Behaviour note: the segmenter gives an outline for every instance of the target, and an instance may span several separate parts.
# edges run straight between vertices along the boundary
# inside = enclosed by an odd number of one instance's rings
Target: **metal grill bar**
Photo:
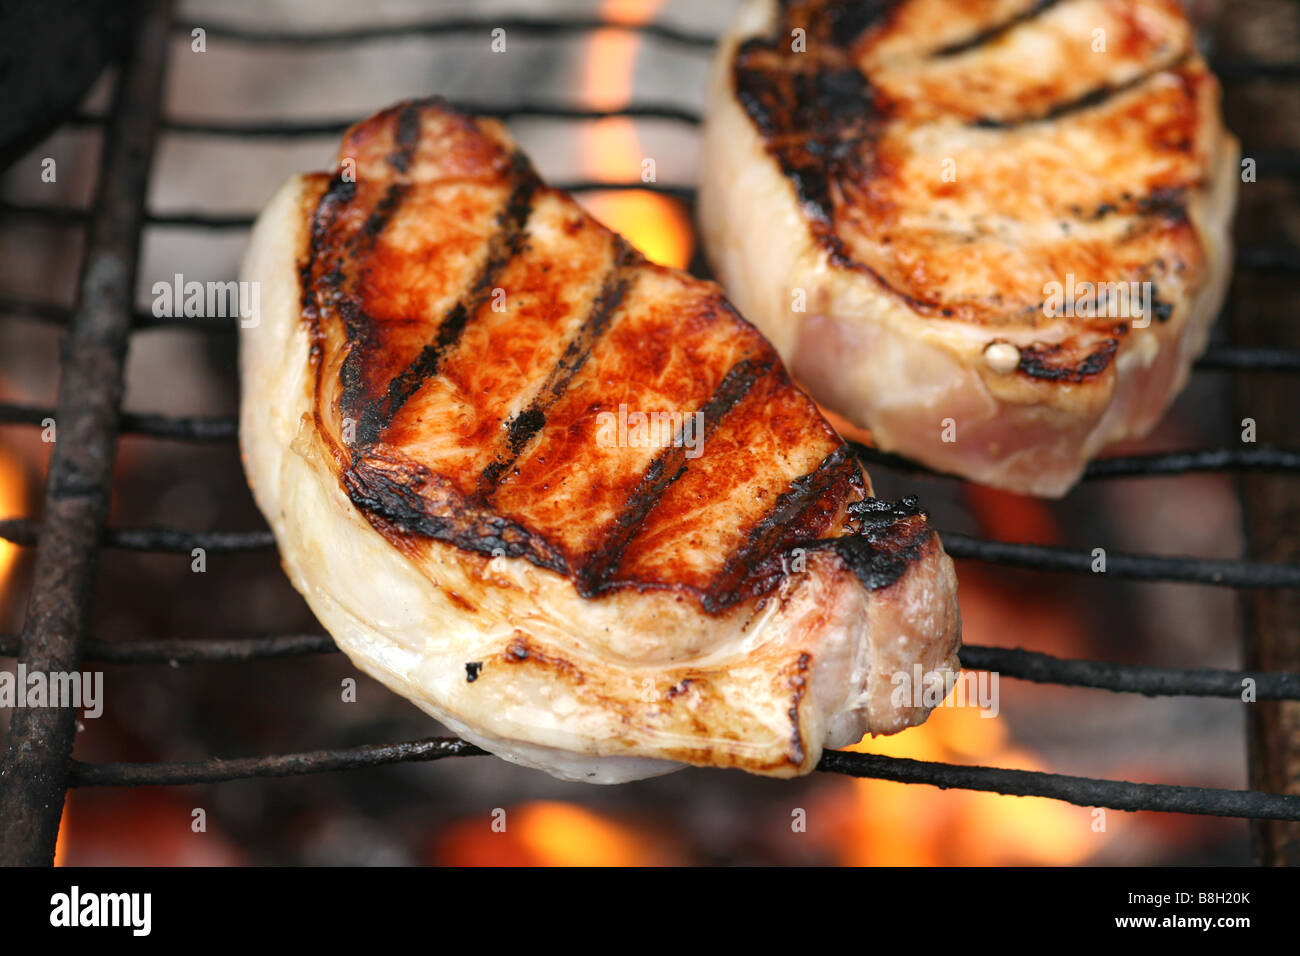
[[[1289,472],[1300,471],[1300,452],[1263,446],[1165,452],[1097,459],[1089,463],[1083,475],[1083,480],[1168,476],[1199,472],[1264,470]],[[865,464],[882,466],[913,474],[960,479],[956,476],[938,472],[904,457],[856,442],[849,441],[853,451]],[[3,408],[0,406],[0,421],[3,421]]]
[[[208,36],[252,45],[303,46],[317,47],[409,38],[416,35],[463,36],[481,36],[486,44],[494,28],[530,36],[551,37],[602,30],[617,30],[637,33],[678,45],[711,50],[716,42],[715,35],[695,33],[659,23],[629,23],[601,17],[577,16],[536,19],[526,17],[509,16],[490,19],[450,18],[313,31],[251,29],[229,23],[176,23],[175,31],[189,35],[195,27],[205,29]]]
[[[1112,578],[1189,583],[1239,588],[1300,588],[1300,565],[1221,559],[1174,557],[1106,551],[1104,573]],[[1031,570],[1096,574],[1092,567],[1098,557],[1089,552],[1057,547],[995,541],[940,529],[947,552],[957,558],[968,558]],[[270,530],[241,532],[192,532],[166,528],[107,529],[102,544],[124,550],[187,554],[197,548],[216,553],[266,550],[275,546]],[[23,546],[31,546],[37,538],[40,523],[26,518],[0,520],[0,537]]]
[[[1257,792],[1117,781],[992,767],[954,765],[846,751],[827,751],[816,769],[821,771],[900,782],[993,792],[1007,795],[1047,797],[1086,807],[1291,820],[1300,819],[1300,797]],[[182,763],[73,763],[69,782],[74,786],[169,786],[219,782],[254,777],[274,777],[335,771],[456,756],[485,756],[485,751],[456,738],[430,738],[392,745],[370,745],[344,750],[324,750],[271,756]]]
[[[1211,62],[1212,69],[1221,80],[1230,81],[1257,80],[1275,80],[1286,81],[1300,79],[1300,64],[1290,63],[1270,63],[1253,60],[1232,60],[1213,58]]]
[[[146,214],[144,221],[146,225],[157,227],[220,230],[250,230],[256,219],[256,213],[248,212],[222,213],[184,210],[171,212],[151,212]],[[638,180],[616,181],[581,180],[552,183],[553,188],[573,193],[600,191],[650,191],[686,202],[694,202],[696,191],[694,187],[662,183],[649,183]],[[0,201],[0,215],[42,220],[59,225],[80,225],[85,222],[88,214],[86,210],[66,205],[13,203]],[[1271,254],[1280,259],[1285,258],[1287,250],[1274,250]]]
[[[597,109],[560,104],[501,104],[471,101],[457,97],[456,107],[473,114],[505,120],[520,119],[546,119],[576,121],[593,121],[614,118],[667,121],[697,126],[703,122],[700,114],[690,108],[671,104],[637,104],[614,109]],[[242,138],[291,138],[337,136],[365,117],[358,116],[350,119],[327,119],[305,120],[282,119],[246,121],[242,120],[200,120],[168,119],[161,126],[166,133]],[[100,117],[82,115],[76,120],[83,125],[99,124]]]
[[[940,535],[949,554],[957,558],[972,558],[992,563],[1042,571],[1067,571],[1086,574],[1104,573],[1110,577],[1149,581],[1168,581],[1240,588],[1300,588],[1300,566],[1230,559],[1210,559],[1138,555],[1108,550],[1104,554],[1105,572],[1093,572],[1093,564],[1099,559],[1094,553],[1056,547],[985,540],[956,532],[940,530]]]
[[[1103,807],[1117,810],[1171,812],[1219,816],[1245,816],[1257,819],[1296,820],[1300,815],[1300,797],[1261,792],[1116,781],[1039,772],[977,766],[960,766],[844,751],[830,751],[824,754],[818,770],[899,782],[984,791],[1006,795],[1047,797],[1085,807]]]
[[[1061,658],[1022,649],[964,645],[959,654],[964,669],[995,671],[1001,676],[1035,682],[1155,696],[1182,696],[1240,698],[1247,680],[1254,682],[1255,697],[1260,700],[1300,700],[1300,674],[1169,668]],[[339,652],[335,642],[326,634],[295,634],[278,636],[207,640],[160,639],[111,642],[91,639],[85,643],[85,659],[116,664],[151,664],[238,663],[275,658]],[[0,637],[0,656],[16,654],[19,641],[13,637]]]
[[[1241,699],[1247,680],[1253,681],[1256,700],[1300,700],[1300,673],[1270,673],[1213,669],[1187,669],[1117,664],[1107,661],[1065,659],[1029,650],[968,645],[959,650],[962,668],[997,672],[1002,676],[1038,683],[1089,688],[1121,693],[1136,693],[1148,696],[1187,696]]]
[[[964,767],[846,752],[829,752],[818,769],[912,783],[1050,797],[1084,805],[1300,821],[1300,796],[1135,783],[981,767]],[[1300,700],[1300,674],[1173,669],[1061,659],[1018,649],[969,646],[962,649],[962,665],[1032,681],[1153,695],[1240,696],[1243,680],[1254,679],[1260,700]],[[408,743],[186,764],[70,764],[68,782],[78,786],[194,783],[325,771],[484,753],[455,738],[432,738]],[[310,33],[248,31],[233,25],[201,24],[210,36],[257,45],[315,46],[403,38],[412,34],[483,35],[494,28],[542,37],[600,29],[625,29],[689,47],[711,48],[715,38],[656,24],[614,24],[596,17],[563,19],[452,20]],[[241,661],[337,650],[326,635],[285,636],[214,641],[82,642],[90,657],[119,663]],[[1107,554],[1107,573],[1116,577],[1262,588],[1300,587],[1300,566],[1119,554]],[[1110,478],[1225,470],[1290,472],[1300,469],[1300,452],[1263,447],[1167,453],[1101,460],[1089,467],[1088,478]],[[193,533],[169,529],[103,529],[102,512],[97,523],[77,529],[92,575],[96,536],[108,547],[185,553],[196,547],[233,552],[273,547],[269,531]],[[1034,569],[1091,573],[1092,555],[1065,549],[987,541],[946,531],[944,540],[953,555]],[[508,118],[595,120],[616,116],[699,124],[697,112],[676,105],[644,104],[610,111],[555,105],[500,106],[468,104],[473,111]],[[216,121],[176,119],[162,122],[171,133],[257,138],[333,135],[351,124],[344,121]],[[234,419],[124,414],[120,426],[140,434],[200,441],[230,440],[237,435]],[[1300,371],[1300,350],[1228,347],[1210,351],[1197,366],[1205,370]],[[145,224],[174,228],[245,229],[253,222],[249,214],[180,211],[142,216]],[[0,214],[35,217],[59,224],[91,224],[91,253],[99,233],[101,201],[93,215],[77,208],[0,204]],[[1300,248],[1254,245],[1238,252],[1239,267],[1300,273]],[[15,299],[0,299],[0,309],[59,324],[72,323],[75,343],[89,299],[83,290],[83,312]],[[1229,79],[1300,78],[1300,65],[1223,61],[1215,66]],[[129,283],[125,303],[117,302],[118,317],[144,328],[164,325],[231,332],[235,321],[198,323],[131,312]],[[570,191],[650,189],[691,203],[693,188],[660,184],[585,181],[558,185]],[[1260,174],[1300,174],[1300,153],[1259,151]],[[38,553],[34,608],[41,583],[41,555],[58,529],[58,515],[49,509],[61,450],[57,448],[46,506],[47,521]],[[33,545],[42,526],[28,519],[0,521],[0,537]],[[161,67],[167,3],[157,2],[149,21],[154,61]],[[28,406],[0,405],[0,423],[33,424],[49,412]],[[869,462],[924,472],[919,465],[873,449],[858,449]],[[22,642],[0,637],[0,653],[29,653],[26,634]],[[88,499],[103,499],[104,481],[76,486]],[[133,258],[140,222],[125,232]],[[74,651],[84,630],[84,610],[71,639]],[[113,422],[119,417],[115,401],[104,413]],[[82,115],[77,123],[102,123],[101,117]],[[65,395],[61,393],[58,419],[63,430]],[[75,367],[65,366],[65,389]],[[106,190],[113,167],[105,162]],[[0,803],[0,827],[9,822]],[[0,777],[0,791],[12,781]],[[103,435],[111,444],[112,426]]]
[[[20,296],[0,295],[0,314],[29,318],[55,325],[68,325],[73,319],[75,312],[73,308],[55,303],[44,302]],[[205,319],[197,320],[181,316],[154,317],[150,311],[137,309],[133,313],[134,329],[138,331],[156,328],[181,328],[199,331],[235,332],[238,327],[236,318]]]
[[[1195,368],[1201,371],[1245,371],[1300,372],[1300,350],[1280,348],[1220,345],[1209,347],[1196,363]],[[22,316],[58,325],[65,325],[71,321],[73,308],[20,296],[0,294],[0,315]],[[194,330],[233,333],[238,329],[235,317],[220,317],[199,319],[183,317],[155,317],[147,310],[137,310],[134,315],[137,330],[157,328],[182,328]]]
[[[109,528],[101,535],[101,544],[106,547],[132,551],[167,553],[188,553],[197,548],[216,553],[229,553],[265,550],[274,547],[274,538],[269,530],[242,532],[189,532],[173,529],[117,529]],[[0,520],[0,538],[22,546],[35,546],[41,530],[40,522],[26,518]]]
[[[1300,473],[1300,452],[1268,446],[1248,447],[1181,451],[1098,459],[1089,464],[1083,476],[1085,480],[1179,475],[1193,472],[1262,470]],[[153,437],[202,442],[230,442],[238,438],[238,421],[235,417],[177,416],[123,413],[120,431]],[[954,476],[932,470],[909,459],[856,442],[849,442],[855,453],[864,463],[917,474],[958,479]],[[0,425],[40,426],[55,413],[46,407],[0,402]]]
[[[50,224],[58,225],[81,226],[87,222],[91,214],[90,210],[63,204],[51,204],[19,203],[7,201],[0,201],[0,216],[42,220]]]
[[[290,30],[256,30],[229,23],[179,23],[175,25],[177,32],[188,34],[195,28],[203,28],[212,37],[258,46],[324,47],[388,40],[404,40],[416,35],[437,36],[479,36],[486,40],[494,29],[531,36],[552,37],[603,30],[618,30],[632,32],[704,52],[712,52],[717,39],[714,35],[695,33],[660,23],[629,23],[596,17],[570,16],[542,20],[522,17],[482,18],[447,18],[413,22],[312,31]],[[1211,59],[1211,67],[1223,80],[1246,81],[1259,79],[1281,81],[1300,79],[1300,64],[1223,59]]]
[[[1208,349],[1196,365],[1197,370],[1218,371],[1265,371],[1288,372],[1300,371],[1300,351],[1274,347],[1216,346]]]
[[[183,763],[121,763],[87,764],[73,760],[69,776],[70,786],[132,786],[187,785],[263,777],[276,777],[356,769],[405,762],[426,761],[456,756],[486,756],[487,752],[456,738],[428,738],[417,741],[384,745],[364,745],[350,749],[322,750],[271,756],[213,760]]]
[[[256,220],[256,213],[218,213],[198,211],[150,212],[145,217],[145,224],[155,227],[215,230],[249,230]],[[600,191],[649,191],[691,204],[696,201],[696,188],[686,185],[644,182],[639,180],[619,181],[580,180],[553,183],[554,188],[573,193]],[[1235,263],[1238,268],[1272,272],[1300,273],[1300,248],[1282,245],[1253,245],[1235,249]],[[80,225],[87,217],[86,211],[74,207],[51,204],[21,204],[0,202],[0,216],[14,216],[37,219],[64,225]]]
[[[1235,263],[1238,267],[1257,270],[1291,273],[1300,272],[1300,249],[1284,246],[1257,246],[1240,247],[1236,252]]]
[[[579,105],[534,103],[530,104],[477,102],[456,96],[455,104],[465,112],[504,120],[529,119],[595,121],[617,118],[673,122],[694,126],[703,125],[703,115],[686,105],[655,103],[636,103],[616,108],[596,109]],[[251,120],[164,118],[160,127],[167,134],[257,139],[285,139],[337,137],[365,117],[355,116],[346,118],[320,118],[308,120],[277,118]],[[1300,175],[1300,151],[1246,148],[1242,153],[1256,161],[1256,177],[1292,177]],[[104,117],[96,114],[80,113],[68,119],[69,126],[97,127],[104,122]]]
[[[144,414],[122,413],[120,421],[120,431],[154,437],[201,442],[234,441],[237,437],[237,419],[227,417],[195,416],[170,416],[158,414]],[[42,407],[0,402],[0,425],[25,425],[40,426],[45,420],[54,417],[55,410]]]
[[[328,635],[305,634],[211,640],[189,640],[167,639],[124,641],[113,642],[91,639],[85,642],[85,659],[118,664],[182,664],[228,662],[242,662],[283,657],[338,652],[338,648]],[[0,636],[0,657],[15,655],[19,644],[17,638]]]
[[[104,144],[102,170],[80,283],[80,305],[65,345],[57,415],[62,436],[54,451],[45,491],[44,516],[20,652],[20,660],[33,673],[78,671],[96,571],[98,547],[105,521],[123,381],[123,364],[130,329],[140,230],[161,97],[169,0],[154,0],[141,23],[134,53],[124,70],[116,95],[114,118]],[[76,715],[69,707],[22,708],[14,712],[0,773],[0,864],[50,864],[61,815]]]

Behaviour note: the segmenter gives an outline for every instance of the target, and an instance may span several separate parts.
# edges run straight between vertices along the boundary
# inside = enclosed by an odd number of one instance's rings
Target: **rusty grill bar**
[[[171,0],[150,0],[121,79],[111,116],[77,114],[72,124],[105,126],[103,177],[94,209],[0,203],[0,216],[23,216],[90,229],[77,309],[0,294],[0,313],[26,316],[69,328],[57,409],[0,403],[0,425],[33,425],[52,415],[75,440],[58,442],[47,482],[43,522],[22,518],[0,520],[0,538],[37,549],[36,572],[22,636],[0,635],[0,656],[16,656],[37,669],[74,669],[82,658],[123,664],[241,662],[338,651],[328,635],[308,634],[198,641],[174,639],[105,642],[86,636],[90,596],[100,547],[172,553],[248,551],[275,547],[269,531],[196,533],[164,528],[106,528],[104,522],[114,444],[120,432],[191,442],[231,442],[238,433],[233,418],[120,414],[125,339],[131,332],[162,326],[231,334],[235,321],[156,319],[133,306],[134,271],[142,226],[243,230],[254,220],[248,213],[149,213],[143,208],[155,132],[241,138],[321,136],[341,133],[352,121],[272,122],[195,122],[159,116]],[[479,748],[454,738],[189,763],[84,763],[71,759],[73,713],[47,708],[16,712],[0,769],[0,863],[50,863],[66,786],[182,785],[323,772],[485,754]],[[1300,822],[1300,795],[1128,782],[831,751],[817,769],[854,776],[1057,799],[1079,805]],[[1260,701],[1300,701],[1300,673],[1154,667],[1060,658],[1020,649],[965,646],[962,665],[1034,682],[1157,696],[1238,697],[1245,678],[1255,679]],[[209,36],[250,45],[323,46],[422,35],[480,35],[495,27],[544,37],[614,28],[694,49],[709,50],[715,39],[659,24],[623,24],[591,17],[450,19],[318,32],[256,31],[228,24],[202,24]],[[1106,574],[1135,580],[1176,581],[1249,589],[1300,589],[1300,564],[1109,553]],[[1300,450],[1260,446],[1139,455],[1095,461],[1087,469],[1086,480],[1217,472],[1300,473]],[[1091,554],[1065,548],[1000,542],[940,531],[952,556],[1044,571],[1091,573]],[[524,116],[562,120],[655,119],[699,125],[699,113],[676,105],[632,104],[617,110],[594,110],[568,105],[460,103],[472,111],[507,119]],[[1300,373],[1300,347],[1217,346],[1199,360],[1198,371]],[[1225,81],[1300,79],[1300,64],[1217,60],[1213,66]],[[1238,251],[1238,268],[1300,274],[1300,249],[1256,245]],[[570,191],[647,188],[691,203],[692,187],[630,182],[557,183]],[[1256,154],[1259,176],[1300,175],[1300,154],[1264,150]],[[854,444],[864,463],[917,474],[934,472],[887,452]],[[177,23],[170,29],[188,34],[192,25]]]
[[[42,527],[37,548],[35,575],[18,656],[33,671],[72,671],[79,668],[105,519],[123,388],[123,367],[131,325],[141,226],[163,85],[170,0],[155,0],[142,19],[116,92],[114,118],[104,139],[102,171],[81,274],[78,308],[64,345],[57,412],[65,435],[54,451],[46,486]],[[77,715],[72,709],[55,707],[17,710],[13,716],[0,772],[0,863],[38,863],[51,861],[63,805]]]

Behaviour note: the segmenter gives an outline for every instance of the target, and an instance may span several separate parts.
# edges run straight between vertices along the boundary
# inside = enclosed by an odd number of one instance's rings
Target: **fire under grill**
[[[195,122],[161,116],[169,34],[189,34],[193,24],[174,23],[169,0],[151,0],[139,22],[108,115],[76,115],[74,125],[103,125],[104,143],[98,192],[91,208],[4,203],[0,214],[73,224],[85,230],[86,243],[76,308],[0,294],[0,313],[25,315],[66,327],[57,407],[0,404],[0,425],[38,425],[53,417],[60,428],[44,492],[42,519],[0,519],[0,537],[37,551],[22,636],[0,638],[0,656],[15,656],[30,671],[77,671],[85,660],[119,664],[241,662],[338,651],[326,634],[221,639],[102,641],[88,636],[92,592],[101,548],[189,555],[197,547],[214,554],[275,548],[270,531],[195,533],[167,528],[107,526],[110,480],[117,438],[122,433],[189,442],[225,443],[235,455],[235,419],[123,414],[120,410],[127,342],[134,330],[167,323],[203,334],[236,332],[237,317],[218,327],[138,312],[133,304],[141,231],[152,224],[197,230],[247,230],[253,218],[246,214],[152,214],[145,207],[152,153],[159,130],[242,140],[339,134],[352,122]],[[989,646],[965,646],[962,666],[1031,682],[1155,696],[1240,698],[1249,678],[1260,702],[1300,702],[1297,596],[1300,588],[1300,515],[1292,482],[1300,472],[1300,424],[1280,433],[1296,447],[1255,444],[1108,458],[1090,465],[1085,481],[1216,472],[1241,473],[1238,483],[1250,544],[1247,559],[1227,560],[1108,552],[1105,574],[1120,579],[1175,582],[1243,589],[1245,670],[1135,666]],[[85,763],[71,758],[77,715],[69,708],[15,710],[0,771],[0,864],[47,864],[51,861],[67,788],[181,785],[326,772],[484,754],[466,741],[440,737],[346,748],[178,763]],[[1045,797],[1089,807],[1250,818],[1261,862],[1300,862],[1300,745],[1292,704],[1261,703],[1250,707],[1251,786],[1247,791],[1157,784],[925,761],[843,751],[825,753],[819,771],[908,783]],[[415,23],[312,32],[262,32],[205,22],[208,38],[235,44],[310,47],[353,45],[395,36],[458,35],[482,38],[498,27],[525,37],[566,37],[599,29],[625,30],[707,56],[715,38],[661,25],[612,23],[597,17],[438,19]],[[1300,371],[1300,337],[1275,301],[1265,318],[1236,323],[1237,345],[1214,346],[1196,365],[1197,372],[1231,373],[1242,412],[1275,399]],[[1088,550],[991,540],[939,529],[952,557],[1063,574],[1091,574],[1094,557]],[[615,117],[699,125],[699,114],[678,106],[634,103],[615,109],[457,101],[467,110],[508,120],[521,117],[582,121]],[[1265,273],[1300,295],[1300,250],[1285,244],[1244,245],[1237,254],[1238,273]],[[1225,84],[1295,84],[1300,65],[1219,59],[1214,66]],[[1300,176],[1300,152],[1251,150],[1250,130],[1238,129],[1261,177]],[[557,183],[570,191],[651,189],[690,204],[693,189],[638,181]],[[864,464],[911,474],[931,474],[916,464],[855,442]],[[1232,300],[1223,321],[1234,321]]]

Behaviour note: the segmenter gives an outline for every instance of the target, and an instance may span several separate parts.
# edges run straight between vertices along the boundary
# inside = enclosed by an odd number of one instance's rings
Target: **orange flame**
[[[580,807],[560,802],[539,802],[524,807],[521,812],[520,841],[534,856],[552,865],[583,866],[630,866],[644,862],[650,854],[640,838],[634,832]]]
[[[503,818],[504,830],[493,830],[485,820],[464,821],[440,833],[433,849],[434,861],[446,865],[533,866],[587,866],[610,867],[666,864],[674,862],[670,855],[640,829],[623,824],[576,805],[561,802],[537,801],[510,809]]]
[[[1081,863],[1099,853],[1132,819],[1116,813],[1097,818],[1091,809],[1045,799],[936,788],[865,779],[853,781],[830,798],[832,846],[844,863],[882,865],[1067,865]],[[1027,592],[1023,581],[970,562],[962,562],[959,575],[964,641],[969,644],[1012,645],[1029,642],[1035,650],[1068,655],[1080,653],[1089,643],[1080,621],[1058,594]],[[943,706],[934,710],[925,724],[891,737],[867,738],[848,749],[919,760],[1031,770],[1046,769],[1031,753],[1013,744],[1004,719],[983,717],[975,706]],[[985,534],[1048,544],[1060,540],[1060,529],[1049,507],[1036,500],[976,486],[963,486],[966,499]],[[1022,699],[1043,696],[1024,684],[1016,693]]]
[[[846,865],[1070,865],[1082,862],[1098,852],[1124,823],[1119,814],[1110,814],[1103,832],[1094,831],[1092,810],[1043,798],[1015,797],[973,791],[951,790],[868,779],[848,781],[825,801],[829,824],[821,837]],[[934,710],[926,724],[892,737],[868,738],[847,749],[915,759],[965,764],[985,764],[1025,770],[1043,769],[1030,754],[1011,745],[1002,721],[981,717],[975,707],[942,707]]]
[[[583,206],[598,219],[624,236],[653,262],[680,268],[687,266],[694,248],[691,222],[680,202],[648,190],[589,192],[578,197]],[[630,31],[606,29],[592,33],[582,86],[592,109],[616,109],[626,104],[632,96],[632,66],[640,39]],[[596,179],[613,179],[631,174],[641,178],[644,156],[632,120],[613,118],[594,122],[584,133],[583,151],[586,174]],[[625,23],[643,23],[652,20],[663,0],[606,0],[600,11],[605,19]]]
[[[59,827],[57,835],[53,861],[53,866],[61,867],[66,865],[68,854],[68,832],[69,812],[67,796],[65,800],[61,815]]]
[[[17,458],[4,448],[0,446],[0,518],[16,517],[24,513],[27,502],[25,477],[20,463]],[[11,573],[20,553],[20,547],[0,538],[0,599],[4,596]]]
[[[214,815],[205,816],[203,830],[194,830],[194,806],[175,795],[143,789],[126,791],[72,791],[66,797],[54,854],[54,866],[236,866],[249,864],[241,850],[228,839]]]

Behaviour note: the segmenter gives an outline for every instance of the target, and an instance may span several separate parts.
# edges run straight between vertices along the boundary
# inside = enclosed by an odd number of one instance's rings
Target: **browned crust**
[[[866,485],[858,463],[804,394],[792,384],[770,345],[727,304],[715,287],[653,265],[577,211],[565,232],[591,231],[591,242],[609,246],[606,271],[582,318],[526,409],[511,420],[482,418],[470,435],[484,468],[450,471],[426,464],[411,444],[444,423],[409,419],[404,409],[424,387],[453,372],[459,341],[479,323],[496,284],[526,250],[539,283],[565,263],[540,258],[527,224],[538,197],[556,198],[499,128],[484,125],[435,99],[398,105],[362,123],[347,134],[339,156],[356,158],[363,175],[348,183],[341,169],[308,182],[306,245],[299,262],[303,318],[311,331],[315,422],[348,498],[395,547],[417,557],[424,541],[440,541],[474,554],[519,558],[569,578],[581,595],[591,599],[616,589],[672,589],[692,598],[709,614],[769,594],[787,575],[783,558],[793,548],[854,540],[835,547],[868,588],[886,587],[905,571],[925,517],[911,504],[891,522],[865,521],[851,506],[862,499]],[[587,429],[593,407],[572,407],[571,383],[597,347],[628,381],[664,381],[661,334],[701,339],[698,362],[681,382],[683,400],[704,416],[706,462],[713,431],[779,406],[779,419],[763,423],[781,449],[820,449],[820,464],[788,483],[765,512],[736,530],[742,542],[705,583],[670,565],[625,567],[629,546],[664,529],[700,522],[699,502],[665,494],[697,466],[678,445],[665,448],[619,489],[589,488],[590,494],[607,495],[612,521],[576,543],[564,524],[538,521],[531,506],[558,481],[583,473],[590,444],[553,442],[542,472],[536,459],[543,442]],[[497,203],[490,237],[449,249],[452,238],[432,234],[405,248],[389,237],[394,219],[430,200],[429,168],[456,172],[437,181],[469,184],[466,217],[484,200]],[[416,320],[419,289],[443,254],[477,264],[451,306],[433,321]],[[510,370],[524,357],[488,353],[471,356],[474,374],[501,387],[517,387]],[[669,315],[653,318],[657,304],[638,291],[648,276],[671,279],[681,298]],[[533,664],[547,664],[520,644]],[[629,316],[653,316],[639,326]],[[467,402],[490,398],[467,393]],[[763,403],[747,400],[761,390]]]
[[[981,295],[946,290],[946,270],[961,267],[961,249],[942,259],[932,237],[901,225],[916,173],[907,169],[905,139],[915,104],[895,100],[874,82],[864,52],[876,38],[896,28],[905,0],[856,3],[851,0],[774,0],[777,16],[771,33],[742,40],[731,63],[731,89],[774,160],[791,184],[813,239],[835,267],[863,274],[919,316],[957,320],[1001,329],[1043,325],[1043,300],[1032,289],[998,286]],[[1077,265],[1081,280],[1158,283],[1169,275],[1194,284],[1205,254],[1186,210],[1190,192],[1204,185],[1208,176],[1202,157],[1204,129],[1198,105],[1215,81],[1195,52],[1153,34],[1132,9],[1123,29],[1113,41],[1152,59],[1152,65],[1138,75],[1066,95],[1047,88],[1028,88],[1022,113],[989,117],[952,103],[934,106],[977,129],[1013,131],[1118,103],[1126,104],[1112,120],[1114,130],[1144,128],[1143,150],[1168,159],[1166,178],[1144,185],[1141,194],[1119,187],[1089,207],[1058,210],[1062,241],[1039,252],[1040,261],[1054,278]],[[1075,322],[1073,341],[1031,345],[1017,372],[1031,381],[1077,383],[1097,377],[1110,365],[1128,328],[1127,320]],[[925,55],[933,60],[972,55],[1058,6],[1055,0],[1039,0]],[[1113,214],[1131,219],[1123,248],[1116,242],[1076,243],[1070,232],[1071,224],[1095,222]],[[874,259],[854,252],[852,236],[865,235],[883,251]],[[960,197],[965,184],[934,187],[934,199]],[[1175,80],[1174,87],[1133,94],[1157,77]],[[1168,320],[1169,304],[1157,303],[1155,319]],[[795,51],[790,37],[803,30],[805,47]]]
[[[1119,346],[1119,338],[1105,338],[1088,348],[1076,340],[1048,345],[1033,345],[1020,349],[1019,371],[1033,378],[1048,381],[1079,384],[1103,373],[1109,368]]]

